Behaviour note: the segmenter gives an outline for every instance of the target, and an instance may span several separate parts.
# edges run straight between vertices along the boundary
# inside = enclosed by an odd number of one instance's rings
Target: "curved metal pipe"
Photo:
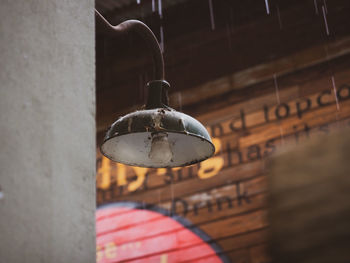
[[[164,62],[162,53],[157,39],[151,30],[147,25],[142,22],[138,20],[128,20],[123,22],[116,26],[112,26],[95,8],[96,26],[100,29],[98,30],[102,32],[109,37],[116,38],[124,36],[125,34],[133,32],[141,36],[145,41],[152,52],[153,59],[154,63],[154,80],[164,80]]]

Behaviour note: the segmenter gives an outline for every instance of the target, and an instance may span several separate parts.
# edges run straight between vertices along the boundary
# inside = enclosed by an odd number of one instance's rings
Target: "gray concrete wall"
[[[95,108],[94,1],[38,0],[29,0],[21,1],[5,0],[1,2],[0,15],[0,170],[0,186],[4,195],[0,200],[0,262],[14,263],[19,262],[73,262],[95,262],[95,143]]]

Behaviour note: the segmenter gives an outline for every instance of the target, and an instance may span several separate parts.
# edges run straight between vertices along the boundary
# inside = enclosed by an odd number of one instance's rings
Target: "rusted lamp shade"
[[[214,154],[215,149],[212,143],[210,136],[204,126],[197,120],[183,113],[178,112],[168,106],[162,102],[162,94],[169,88],[169,84],[163,80],[157,80],[148,83],[149,95],[145,110],[136,111],[128,114],[120,118],[114,122],[107,132],[100,150],[105,156],[114,161],[134,166],[160,168],[184,166],[196,163],[204,160],[210,157]]]
[[[107,157],[114,161],[134,166],[159,168],[183,166],[199,162],[212,156],[215,150],[208,133],[204,126],[199,122],[193,118],[187,115],[176,111],[168,106],[167,92],[169,85],[164,79],[164,63],[163,56],[158,41],[149,27],[140,21],[136,20],[128,20],[116,26],[112,26],[98,11],[95,11],[97,29],[108,37],[114,38],[122,40],[127,34],[134,33],[139,35],[145,42],[153,56],[154,66],[154,81],[148,82],[149,95],[145,109],[128,114],[114,122],[108,131],[101,146],[101,152]]]

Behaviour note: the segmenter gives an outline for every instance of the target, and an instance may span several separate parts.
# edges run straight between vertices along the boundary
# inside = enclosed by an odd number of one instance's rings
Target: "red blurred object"
[[[220,252],[219,247],[213,243],[209,244],[206,242],[211,240],[207,235],[197,228],[191,225],[183,218],[176,216],[169,217],[159,209],[160,211],[140,209],[134,204],[134,206],[119,204],[105,206],[97,210],[96,218],[97,240],[97,263],[125,262],[158,262],[162,263],[181,262],[206,262],[211,263],[228,262]]]

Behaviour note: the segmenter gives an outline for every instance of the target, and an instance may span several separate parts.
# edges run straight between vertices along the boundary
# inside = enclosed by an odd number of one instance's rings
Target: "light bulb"
[[[162,165],[166,166],[170,162],[173,157],[173,152],[172,154],[171,146],[168,140],[168,135],[165,133],[154,133],[156,134],[152,135],[152,140],[151,149],[149,153],[149,157],[154,163],[158,165]]]

